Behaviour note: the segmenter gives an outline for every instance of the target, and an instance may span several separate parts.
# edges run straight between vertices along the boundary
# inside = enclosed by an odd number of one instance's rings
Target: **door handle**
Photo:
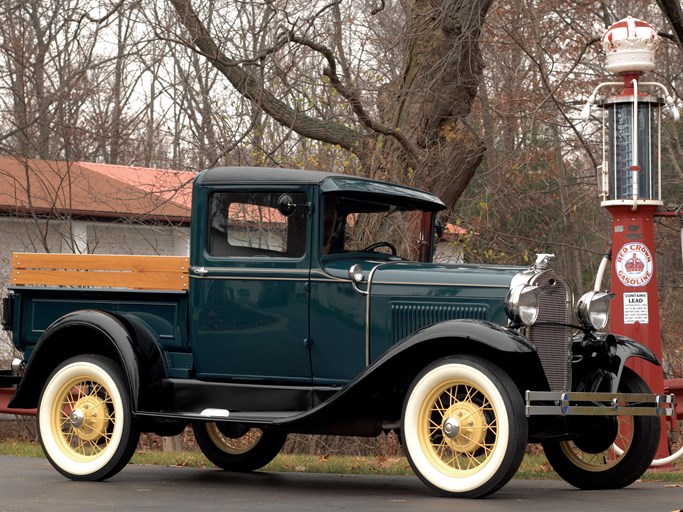
[[[189,272],[193,275],[197,276],[202,277],[208,274],[209,272],[206,268],[202,267],[194,267],[194,266],[189,268]]]

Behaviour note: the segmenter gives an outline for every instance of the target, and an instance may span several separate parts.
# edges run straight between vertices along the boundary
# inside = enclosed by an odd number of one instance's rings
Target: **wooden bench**
[[[190,258],[173,256],[109,255],[99,255],[23,253],[12,253],[12,261],[11,284],[17,286],[31,285],[124,288],[151,290],[187,290],[189,281],[188,270]]]

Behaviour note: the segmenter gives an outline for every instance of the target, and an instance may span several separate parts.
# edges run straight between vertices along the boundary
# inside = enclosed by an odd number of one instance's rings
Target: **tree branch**
[[[336,62],[332,50],[321,44],[304,37],[297,36],[290,33],[290,41],[300,44],[320,53],[324,56],[328,64],[323,71],[323,75],[328,77],[332,85],[339,93],[344,98],[348,101],[359,120],[367,128],[378,133],[395,138],[401,146],[410,156],[416,163],[419,159],[417,149],[407,138],[404,134],[397,130],[390,128],[375,121],[371,117],[365,109],[357,92],[349,88],[342,83],[338,76]]]
[[[672,27],[674,39],[681,50],[683,50],[683,12],[679,0],[656,0],[662,12],[669,21]]]
[[[294,109],[265,89],[262,83],[246,71],[239,64],[222,53],[213,39],[198,17],[190,4],[190,0],[170,0],[175,9],[182,24],[188,31],[192,42],[188,44],[193,50],[198,51],[213,62],[215,67],[223,74],[238,92],[259,106],[267,114],[279,123],[292,129],[302,136],[343,147],[359,157],[363,155],[363,138],[358,132],[339,123],[322,121],[304,114]]]
[[[119,2],[108,12],[103,16],[99,18],[94,18],[86,12],[83,13],[78,21],[79,24],[85,19],[91,22],[98,24],[102,23],[106,21],[118,11],[121,9],[124,4],[125,0],[119,0]]]

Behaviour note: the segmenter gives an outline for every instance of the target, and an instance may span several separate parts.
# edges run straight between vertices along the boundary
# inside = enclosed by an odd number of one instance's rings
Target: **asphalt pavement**
[[[639,482],[625,489],[606,491],[580,491],[559,480],[514,480],[493,496],[477,500],[464,500],[436,497],[415,477],[401,477],[258,472],[249,474],[234,474],[215,469],[129,465],[120,473],[107,482],[73,482],[61,476],[43,459],[0,456],[0,512],[33,511],[68,512],[89,511],[140,511],[191,512],[214,511],[246,512],[369,511],[375,512],[488,511],[543,511],[566,512],[572,511],[669,512],[683,510],[683,483]]]

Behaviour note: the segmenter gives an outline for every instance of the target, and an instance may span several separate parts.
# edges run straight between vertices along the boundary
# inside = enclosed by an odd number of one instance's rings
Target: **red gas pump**
[[[588,121],[591,105],[595,104],[601,108],[603,115],[603,159],[600,188],[601,206],[606,207],[612,218],[612,290],[614,297],[611,307],[611,331],[633,338],[650,348],[662,360],[658,289],[655,268],[654,220],[663,204],[661,197],[661,167],[660,150],[662,110],[666,109],[673,120],[678,121],[679,115],[665,87],[657,82],[641,82],[641,74],[655,68],[655,51],[659,41],[656,30],[646,22],[629,17],[612,25],[603,35],[602,43],[607,55],[606,69],[621,76],[623,81],[602,83],[596,87],[582,113],[582,118]],[[664,384],[662,368],[643,362],[636,362],[629,366],[639,373],[655,393],[664,393]],[[662,433],[656,458],[670,462],[666,420],[662,419]],[[597,92],[606,87],[621,89],[616,95],[596,101]]]

